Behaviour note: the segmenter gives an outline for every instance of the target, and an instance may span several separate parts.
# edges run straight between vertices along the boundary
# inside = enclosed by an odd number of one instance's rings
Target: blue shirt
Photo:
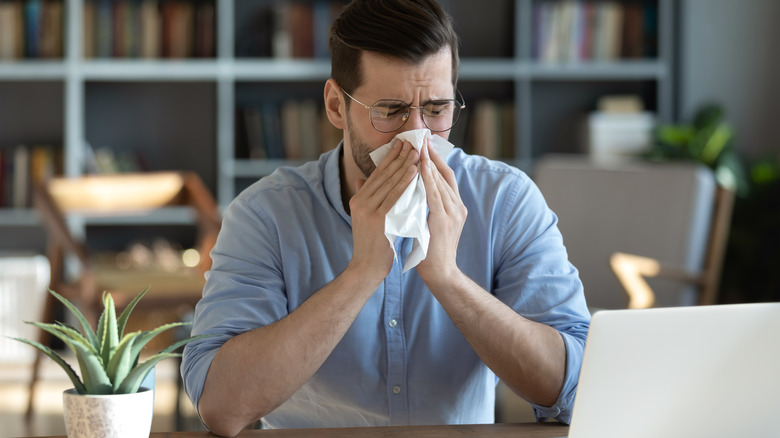
[[[396,239],[398,257],[386,279],[367,302],[348,331],[315,375],[287,401],[262,420],[270,428],[493,423],[496,376],[479,358],[413,269],[402,275],[403,264],[413,242],[409,239]],[[342,204],[339,170],[340,147],[298,168],[280,168],[242,192],[227,208],[201,301],[196,309],[192,333],[219,335],[190,343],[184,351],[182,370],[186,392],[197,407],[209,367],[220,346],[232,337],[282,319],[342,272],[353,257],[351,221]],[[534,406],[537,417],[569,422],[590,318],[577,270],[569,263],[555,216],[532,181],[522,172],[506,164],[467,154],[456,147],[446,160],[454,171],[468,215],[459,243],[458,266],[466,275],[523,316],[559,330],[565,343],[567,363],[564,387],[556,404],[551,407]]]

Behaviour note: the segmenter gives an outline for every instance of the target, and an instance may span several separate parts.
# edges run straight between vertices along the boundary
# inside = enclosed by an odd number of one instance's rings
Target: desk
[[[501,438],[505,437],[520,438],[550,438],[566,436],[568,432],[568,426],[555,423],[524,423],[520,424],[451,425],[425,426],[356,427],[352,428],[296,429],[261,430],[246,430],[239,434],[239,438],[301,438],[306,437],[329,438],[389,438],[393,437],[426,438],[443,438],[474,437]],[[215,437],[210,432],[160,432],[151,434],[149,438],[204,438]]]

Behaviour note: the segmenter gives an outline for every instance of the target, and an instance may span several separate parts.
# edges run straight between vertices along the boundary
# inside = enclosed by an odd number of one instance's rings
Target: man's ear
[[[329,120],[336,128],[344,130],[346,127],[346,104],[341,89],[333,79],[328,79],[325,85],[324,92],[324,100],[325,108]]]

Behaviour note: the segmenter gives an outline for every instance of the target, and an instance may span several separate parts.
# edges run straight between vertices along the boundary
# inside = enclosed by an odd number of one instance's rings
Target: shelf
[[[135,81],[163,81],[167,80],[186,81],[192,81],[215,80],[227,70],[229,73],[229,65],[211,60],[201,60],[95,60],[85,61],[78,70],[86,80]]]
[[[235,80],[248,81],[290,81],[313,80],[326,80],[330,75],[330,60],[294,60],[272,59],[266,60],[252,59],[239,59],[232,62],[232,73]]]
[[[0,80],[7,81],[24,81],[47,80],[55,79],[56,80],[63,80],[66,75],[67,68],[64,62],[60,60],[27,60],[22,62],[16,61],[0,61]]]
[[[646,80],[661,79],[669,76],[669,70],[667,65],[656,60],[648,60],[636,61],[626,60],[617,62],[583,63],[556,64],[534,63],[529,65],[529,77],[538,80]]]
[[[194,225],[196,219],[191,209],[184,207],[170,207],[151,211],[141,211],[117,217],[102,217],[98,214],[85,214],[84,218],[86,225]],[[0,226],[7,227],[17,227],[24,226],[35,227],[40,226],[40,217],[36,210],[27,208],[23,209],[3,208],[0,211]]]
[[[18,227],[21,226],[39,226],[40,222],[39,216],[35,210],[31,209],[0,208],[0,226]]]
[[[279,167],[286,166],[296,166],[306,163],[302,160],[284,160],[280,159],[270,160],[258,160],[238,159],[233,161],[233,173],[236,177],[249,178],[267,176]]]

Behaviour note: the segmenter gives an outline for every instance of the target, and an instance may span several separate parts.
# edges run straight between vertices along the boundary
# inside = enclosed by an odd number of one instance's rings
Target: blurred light
[[[195,267],[199,264],[200,260],[200,256],[197,250],[191,248],[186,250],[182,254],[182,261],[186,267]]]

